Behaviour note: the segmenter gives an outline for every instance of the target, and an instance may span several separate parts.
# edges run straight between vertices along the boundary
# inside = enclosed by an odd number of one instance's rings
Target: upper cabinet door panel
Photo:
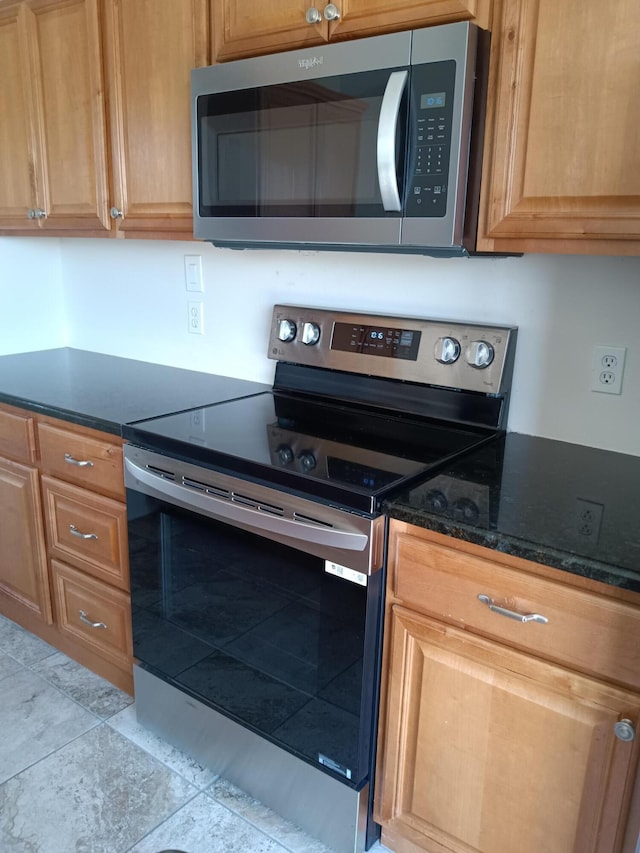
[[[495,15],[488,124],[483,177],[483,194],[479,248],[499,250],[635,254],[640,252],[640,104],[637,93],[640,76],[640,4],[635,0],[619,0],[605,7],[596,0],[522,0],[504,0]]]
[[[214,58],[220,61],[305,47],[325,43],[328,33],[328,25],[321,13],[326,3],[316,3],[312,0],[264,0],[260,2],[253,0],[215,0],[212,4],[213,14],[212,26],[213,30]],[[321,15],[321,22],[309,24],[306,19],[307,10],[315,7]]]
[[[489,0],[398,0],[394,3],[387,0],[344,0],[336,3],[340,13],[340,18],[330,24],[330,34],[332,38],[347,36],[371,35],[392,30],[411,29],[457,21],[470,20],[485,28],[489,26],[489,16],[490,4]]]
[[[18,7],[14,7],[0,12],[0,229],[13,228],[37,228],[36,220],[28,220],[27,213],[35,204],[35,184],[31,102],[30,98],[26,40],[22,39]]]
[[[36,88],[38,136],[42,144],[44,171],[37,204],[48,215],[42,221],[42,228],[102,229],[111,227],[107,212],[107,180],[106,137],[98,11],[98,0],[28,0],[27,27],[32,48],[33,67],[32,74]]]
[[[190,70],[208,63],[208,16],[206,0],[106,0],[107,59],[114,180],[114,204],[123,212],[117,230],[175,230],[192,231],[192,195],[190,105]]]

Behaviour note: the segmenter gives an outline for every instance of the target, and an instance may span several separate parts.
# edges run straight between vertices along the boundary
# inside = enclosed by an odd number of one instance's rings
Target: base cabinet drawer
[[[132,644],[130,598],[128,594],[105,584],[53,559],[51,564],[55,603],[59,630],[79,641],[113,663],[125,669],[132,666]]]
[[[38,423],[38,437],[41,461],[41,468],[44,473],[118,499],[124,499],[124,481],[121,445],[116,441],[101,440],[82,433],[56,427],[49,424]]]
[[[640,670],[638,648],[640,633],[640,607],[509,568],[491,560],[426,541],[411,533],[400,533],[392,540],[390,587],[396,600],[436,618],[554,661],[574,667],[588,674],[640,690]],[[516,613],[522,616],[541,615],[547,622],[515,620]]]
[[[51,556],[59,558],[96,577],[125,590],[129,590],[129,577],[127,543],[126,509],[124,504],[47,477],[42,477],[48,542]]]

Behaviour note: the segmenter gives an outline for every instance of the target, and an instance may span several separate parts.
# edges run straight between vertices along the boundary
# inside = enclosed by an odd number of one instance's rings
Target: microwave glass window
[[[198,154],[200,162],[200,207],[203,215],[239,216],[255,214],[281,216],[303,215],[307,216],[384,215],[377,179],[377,139],[380,110],[389,71],[374,74],[352,75],[241,92],[201,97],[198,102]]]

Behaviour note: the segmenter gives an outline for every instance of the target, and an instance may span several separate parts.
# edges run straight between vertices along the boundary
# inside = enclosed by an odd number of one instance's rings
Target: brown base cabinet
[[[133,693],[131,624],[126,519],[121,440],[117,437],[11,407],[0,406],[0,612],[129,693]]]
[[[574,587],[562,573],[479,548],[395,521],[391,525],[389,577],[385,632],[383,695],[376,786],[376,819],[383,825],[382,842],[398,853],[610,853],[634,853],[640,822],[637,775],[639,744],[634,737],[640,717],[640,670],[639,663],[640,608],[602,585],[589,582]],[[544,616],[549,622],[518,622],[490,610],[477,596],[483,594],[507,610]]]

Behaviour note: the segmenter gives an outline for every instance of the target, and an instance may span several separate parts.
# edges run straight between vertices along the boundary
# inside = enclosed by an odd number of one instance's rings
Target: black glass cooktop
[[[395,489],[493,437],[496,431],[477,427],[466,427],[408,415],[393,414],[370,407],[304,398],[286,393],[267,392],[250,397],[139,422],[125,428],[123,435],[131,443],[190,462],[258,480],[271,485],[368,512],[377,510],[381,499]]]

